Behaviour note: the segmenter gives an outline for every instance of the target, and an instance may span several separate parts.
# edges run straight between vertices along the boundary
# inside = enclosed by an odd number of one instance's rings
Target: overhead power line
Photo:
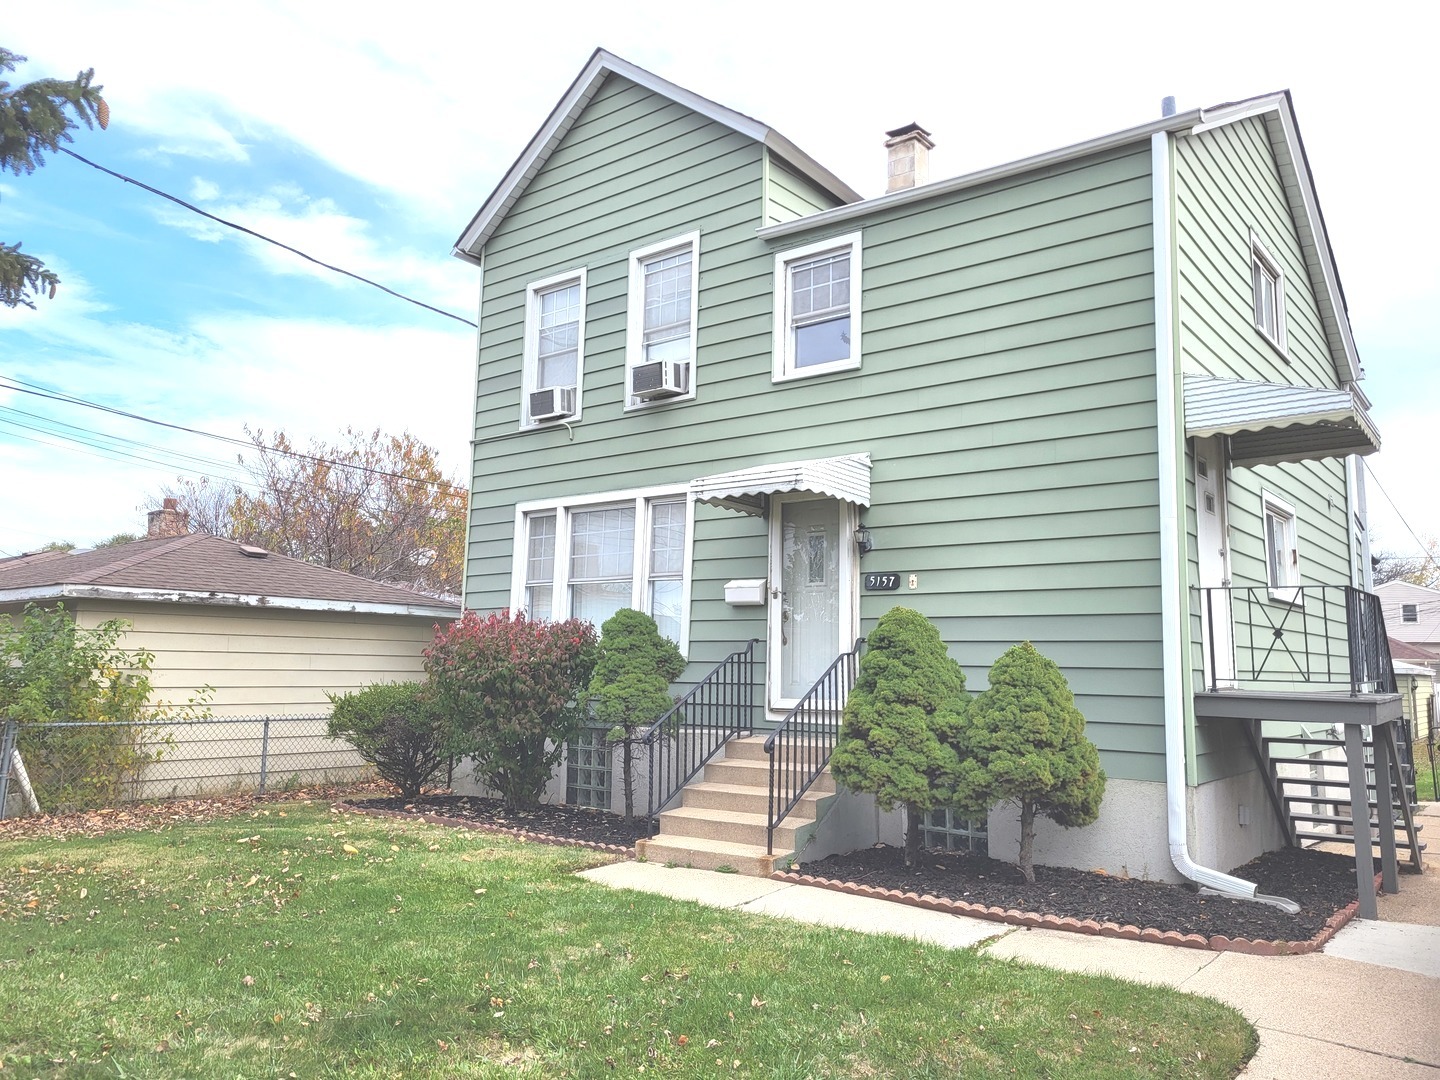
[[[428,486],[452,495],[464,496],[468,492],[445,481],[438,481],[292,450],[258,444],[253,441],[215,433],[142,415],[55,391],[13,376],[0,376],[0,388],[41,398],[88,408],[119,417],[218,441],[248,449],[375,476]]]
[[[1397,517],[1414,540],[1422,555],[1426,565],[1434,566],[1440,569],[1440,563],[1436,562],[1435,555],[1410,524],[1398,506],[1385,489],[1369,464],[1362,459],[1366,472],[1394,511]]]
[[[473,328],[478,325],[471,320],[416,299],[361,275],[324,261],[254,230],[206,211],[174,195],[129,176],[99,164],[61,145],[58,150],[95,169],[167,200],[207,219],[280,248],[323,268],[348,277],[380,290],[392,296]]]

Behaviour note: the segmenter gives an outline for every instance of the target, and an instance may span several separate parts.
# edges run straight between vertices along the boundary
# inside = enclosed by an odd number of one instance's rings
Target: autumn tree
[[[1410,555],[1391,551],[1377,553],[1374,557],[1374,584],[1379,585],[1397,581],[1430,588],[1440,588],[1440,543],[1432,537],[1427,537],[1422,551]]]
[[[1106,781],[1095,746],[1084,734],[1085,720],[1060,669],[1027,641],[1009,648],[990,668],[989,687],[976,698],[961,729],[955,804],[977,816],[1004,801],[1019,804],[1021,830],[1018,863],[1026,882],[1034,884],[1033,852],[1036,816],[1044,816],[1067,828],[1092,824],[1098,816]]]
[[[73,142],[70,132],[81,121],[88,128],[97,123],[103,129],[108,126],[109,109],[100,92],[104,88],[92,84],[94,70],[81,71],[72,81],[49,78],[14,86],[0,77],[0,170],[26,176],[44,163],[44,152],[56,153],[62,142]],[[0,304],[11,308],[20,305],[34,308],[33,297],[46,293],[53,298],[60,278],[39,260],[22,252],[19,241],[8,244],[0,239]],[[26,58],[0,47],[0,75],[14,70]]]
[[[407,432],[397,435],[346,428],[342,440],[332,445],[316,438],[302,450],[282,430],[268,437],[262,429],[245,429],[256,450],[238,457],[249,483],[228,485],[207,480],[182,480],[152,500],[157,507],[169,495],[190,515],[190,528],[265,548],[279,554],[386,583],[436,594],[458,594],[461,588],[467,499],[466,489],[442,473],[436,451]]]
[[[959,764],[955,743],[970,704],[961,667],[949,655],[937,628],[917,611],[897,606],[883,615],[867,639],[867,651],[860,661],[856,684],[845,704],[840,732],[831,761],[833,775],[853,791],[873,794],[884,811],[903,804],[906,812],[905,865],[913,866],[921,848],[921,822],[925,812],[951,805]]]

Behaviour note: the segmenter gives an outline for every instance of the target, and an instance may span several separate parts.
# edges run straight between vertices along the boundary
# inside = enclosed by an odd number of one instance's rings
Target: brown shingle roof
[[[22,590],[40,599],[51,589],[56,597],[64,590],[100,595],[111,590],[143,589],[197,594],[186,599],[203,603],[206,595],[265,597],[272,606],[285,607],[287,600],[328,602],[343,605],[393,605],[399,607],[448,608],[459,614],[458,606],[451,602],[271,553],[262,558],[247,555],[238,543],[206,535],[194,534],[178,537],[150,539],[74,553],[44,552],[0,560],[0,602],[10,598],[5,593]]]
[[[1440,654],[1434,651],[1413,643],[1390,637],[1389,643],[1392,659],[1419,662],[1432,662],[1440,660]]]

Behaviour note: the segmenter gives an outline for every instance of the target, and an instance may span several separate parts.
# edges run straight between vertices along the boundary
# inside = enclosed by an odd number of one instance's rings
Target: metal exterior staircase
[[[1328,730],[1317,734],[1258,737],[1273,804],[1288,830],[1290,843],[1329,842],[1354,845],[1349,768],[1344,742]],[[1418,867],[1424,846],[1418,837],[1422,827],[1415,823],[1413,812],[1416,806],[1413,762],[1403,724],[1397,724],[1396,753],[1400,783],[1388,777],[1397,849],[1409,852],[1411,862]],[[1378,801],[1374,768],[1374,733],[1364,739],[1369,820],[1371,832],[1380,826],[1376,817]]]

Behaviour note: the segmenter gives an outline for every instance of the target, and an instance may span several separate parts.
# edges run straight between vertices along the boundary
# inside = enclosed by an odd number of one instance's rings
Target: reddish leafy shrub
[[[497,793],[511,809],[538,805],[547,780],[563,755],[564,745],[584,722],[584,711],[576,699],[589,682],[598,655],[595,627],[583,620],[552,622],[530,620],[525,614],[503,612],[485,617],[468,611],[461,619],[437,631],[424,662],[446,717],[447,749],[452,756],[473,758],[476,779]]]

